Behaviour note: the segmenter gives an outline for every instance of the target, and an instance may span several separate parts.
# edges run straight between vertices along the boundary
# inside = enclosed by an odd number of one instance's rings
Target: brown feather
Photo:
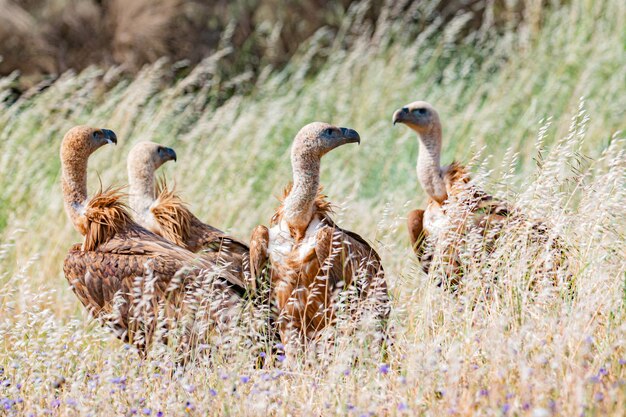
[[[108,241],[114,237],[118,232],[133,223],[132,219],[124,202],[120,200],[125,197],[120,188],[110,188],[106,190],[98,192],[95,196],[90,199],[85,208],[84,218],[86,223],[86,233],[82,249],[86,251],[90,251],[94,250],[103,243]]]
[[[219,267],[221,260],[216,254],[199,257],[142,228],[131,219],[126,207],[121,200],[123,193],[117,188],[97,193],[87,204],[84,215],[88,232],[81,247],[74,245],[66,257],[64,264],[65,276],[82,304],[96,317],[102,320],[115,331],[116,335],[126,341],[134,344],[143,352],[151,345],[159,308],[165,308],[167,319],[176,321],[189,312],[188,308],[197,309],[199,305],[210,301],[211,306],[204,318],[197,318],[211,328],[211,323],[226,323],[232,320],[245,291],[239,275],[226,268]],[[137,312],[135,305],[140,302],[136,297],[137,291],[144,291],[135,284],[138,277],[143,282],[148,277],[155,277],[155,288],[150,300],[148,311]],[[180,274],[181,282],[172,288],[172,280]],[[118,307],[114,307],[116,296],[123,301]],[[205,294],[203,298],[196,299],[194,294]],[[217,276],[207,281],[214,271]],[[189,329],[189,338],[196,338]],[[137,334],[142,335],[138,340],[133,340]],[[113,312],[115,317],[109,317]]]
[[[378,255],[364,239],[355,233],[344,230],[335,225],[329,215],[332,211],[331,205],[327,200],[320,187],[315,203],[314,218],[322,219],[323,224],[317,232],[315,248],[302,259],[299,244],[303,236],[291,230],[295,243],[284,264],[272,264],[272,293],[280,313],[279,323],[282,341],[286,344],[294,342],[294,337],[301,343],[315,338],[319,331],[332,324],[336,316],[335,306],[337,294],[352,285],[356,286],[359,300],[368,300],[375,305],[379,318],[382,322],[387,318],[389,310],[389,300],[382,266]],[[271,220],[273,226],[281,222],[284,211],[283,203],[291,188],[290,184],[285,190],[280,204]],[[348,305],[354,309],[353,314],[358,310],[354,305]]]
[[[151,207],[151,211],[160,227],[159,231],[161,236],[179,246],[188,248],[187,244],[190,239],[193,215],[180,197],[176,194],[174,189],[169,190],[165,180],[163,179],[157,182],[156,188],[157,202]]]
[[[153,231],[170,241],[193,252],[203,251],[220,252],[225,256],[232,255],[240,259],[231,261],[241,265],[241,258],[247,256],[249,251],[248,245],[216,228],[202,222],[190,211],[186,203],[176,194],[174,189],[168,189],[165,179],[161,179],[158,183],[156,191],[158,198],[151,210],[159,226],[158,230]]]

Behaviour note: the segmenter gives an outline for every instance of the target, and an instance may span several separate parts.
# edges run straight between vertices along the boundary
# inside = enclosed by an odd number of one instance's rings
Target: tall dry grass
[[[324,32],[317,33],[283,71],[264,70],[250,95],[235,95],[220,104],[224,88],[250,82],[246,77],[219,79],[220,52],[202,61],[185,78],[172,82],[174,68],[164,60],[146,67],[132,80],[120,78],[117,67],[64,74],[46,90],[24,96],[0,112],[0,267],[1,401],[6,414],[241,415],[626,415],[626,245],[626,148],[622,132],[626,105],[623,76],[626,9],[621,1],[574,1],[544,15],[536,33],[525,27],[507,30],[502,36],[461,37],[463,17],[444,26],[435,21],[414,40],[404,37],[404,26],[381,17],[375,31],[356,37],[347,49],[341,35],[329,43]],[[290,179],[288,149],[296,130],[311,120],[324,120],[358,129],[363,145],[338,150],[323,158],[322,183],[337,208],[337,223],[368,238],[382,256],[392,295],[394,346],[384,358],[369,349],[367,325],[355,334],[340,331],[334,348],[322,355],[323,366],[303,363],[287,370],[278,359],[276,365],[258,370],[250,328],[243,324],[233,340],[187,369],[176,368],[166,346],[144,360],[89,319],[67,286],[60,267],[66,250],[79,239],[64,215],[60,193],[58,149],[63,132],[78,122],[112,128],[118,133],[119,147],[103,149],[92,157],[88,184],[124,184],[126,151],[138,140],[151,139],[175,148],[180,161],[164,169],[200,218],[245,238],[256,224],[267,222],[277,203],[275,198]],[[520,245],[520,235],[512,233],[500,240],[495,262],[470,265],[462,287],[455,295],[437,286],[437,271],[423,276],[409,247],[403,217],[424,202],[414,171],[418,142],[409,130],[390,127],[392,110],[419,97],[436,105],[444,123],[444,160],[471,161],[476,180],[487,190],[524,210],[531,217],[544,219],[572,250],[572,286],[544,281],[533,260],[538,247]],[[353,8],[341,25],[356,28],[363,9]],[[0,78],[0,97],[11,93],[12,78]],[[315,73],[309,71],[318,55],[327,57]],[[341,320],[339,330],[350,330],[350,320]]]

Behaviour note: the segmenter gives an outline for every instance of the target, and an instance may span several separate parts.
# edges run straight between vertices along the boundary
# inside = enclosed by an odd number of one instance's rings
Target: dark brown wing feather
[[[156,326],[156,317],[161,313],[175,321],[186,309],[194,314],[203,314],[199,321],[215,323],[229,321],[244,292],[243,283],[237,274],[226,268],[220,268],[219,254],[198,256],[144,229],[132,221],[125,206],[121,201],[122,194],[118,188],[99,193],[87,205],[83,221],[87,233],[82,249],[75,244],[66,257],[64,264],[65,276],[82,304],[116,331],[117,336],[136,345],[143,350],[150,345]],[[138,284],[138,280],[144,282],[151,281],[149,286]],[[207,308],[199,309],[203,304]]]
[[[250,241],[250,272],[255,282],[262,278],[263,272],[269,261],[268,249],[269,245],[269,232],[268,228],[262,225],[258,225],[253,231]]]
[[[65,276],[82,304],[96,317],[102,319],[115,330],[117,336],[128,342],[134,343],[142,350],[146,349],[151,343],[159,310],[168,318],[176,320],[184,310],[182,301],[186,299],[190,307],[194,292],[189,289],[197,289],[199,282],[207,279],[207,268],[214,268],[210,262],[174,245],[139,227],[133,227],[121,231],[94,251],[70,250],[64,262]],[[228,282],[221,270],[210,284],[212,306],[207,321],[218,322],[231,319],[232,312],[241,301],[241,288]],[[150,288],[149,303],[140,311],[136,307],[146,293],[146,288]],[[136,340],[137,329],[141,329],[142,339]],[[153,287],[141,285],[149,280],[153,280]],[[195,304],[207,303],[206,300],[194,299]]]
[[[324,221],[326,224],[323,229],[318,232],[315,250],[319,264],[323,269],[328,268],[328,281],[334,286],[355,284],[360,293],[368,297],[373,295],[380,298],[381,302],[386,303],[388,300],[386,283],[384,279],[384,272],[379,255],[361,236],[355,233],[341,228],[334,224],[330,218],[326,217]],[[353,282],[354,278],[363,278],[363,282],[359,283]]]

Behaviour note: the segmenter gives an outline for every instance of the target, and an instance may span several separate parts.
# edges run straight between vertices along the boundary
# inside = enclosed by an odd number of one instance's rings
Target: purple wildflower
[[[408,405],[406,403],[402,402],[400,403],[399,403],[397,407],[398,411],[404,411],[408,410]]]
[[[508,403],[505,403],[502,407],[502,412],[503,414],[507,414],[510,410],[511,407],[510,406]]]
[[[383,374],[387,374],[389,372],[390,368],[388,364],[381,364],[379,368],[379,372]]]
[[[217,395],[217,391],[214,389],[213,388],[209,389],[209,391],[210,395],[215,396]]]
[[[487,397],[489,395],[489,391],[486,389],[481,389],[479,392],[479,396],[483,397]]]
[[[601,402],[604,398],[604,394],[600,392],[599,392],[595,394],[594,398],[597,402]]]
[[[241,376],[240,379],[241,382],[245,384],[245,383],[249,382],[250,378],[247,376]]]
[[[115,377],[111,379],[111,382],[115,384],[125,384],[126,382],[126,378],[125,376],[123,377]]]
[[[284,362],[286,358],[286,356],[284,355],[281,354],[277,355],[277,360],[280,362]]]
[[[53,408],[58,408],[60,404],[61,403],[59,399],[55,399],[51,401],[50,406]]]
[[[626,365],[626,359],[619,359],[618,361],[619,365],[623,365],[622,366]]]
[[[77,401],[71,398],[69,398],[66,400],[66,404],[72,407],[75,407],[77,405]]]
[[[2,407],[6,410],[10,410],[11,409],[13,405],[13,401],[11,399],[7,398],[2,398],[2,400],[0,400],[0,403],[2,403]]]
[[[350,375],[350,371],[351,370],[347,369],[343,371],[343,375],[346,376]]]
[[[284,345],[281,343],[277,343],[276,345],[276,349],[280,350],[284,350]]]
[[[608,375],[608,370],[606,368],[602,367],[599,370],[598,374],[601,376],[605,376]]]
[[[190,384],[185,387],[185,388],[188,393],[193,393],[196,389],[196,387],[192,384]]]
[[[156,415],[156,417],[163,417],[164,415],[165,414],[161,411],[158,411]]]
[[[552,399],[550,399],[548,403],[549,407],[553,413],[554,412],[556,411],[556,402]]]
[[[259,356],[262,358],[265,358],[266,357],[266,353],[264,352],[260,352]]]
[[[151,415],[151,409],[149,408],[143,408],[142,411],[143,414],[146,415]]]

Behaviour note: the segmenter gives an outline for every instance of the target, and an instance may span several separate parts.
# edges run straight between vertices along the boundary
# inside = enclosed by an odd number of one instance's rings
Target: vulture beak
[[[344,142],[345,143],[355,143],[360,144],[360,138],[359,134],[355,130],[348,128],[342,128],[344,127],[340,128]]]
[[[102,129],[102,131],[104,135],[105,138],[109,144],[117,144],[117,137],[115,133],[111,130],[107,129]]]
[[[402,123],[406,122],[409,112],[407,107],[402,107],[404,108],[399,109],[394,112],[392,122],[393,120],[393,125],[396,125],[396,123]]]
[[[166,159],[168,160],[172,160],[175,162],[177,162],[177,157],[176,152],[171,148],[167,148],[167,147],[163,149],[166,153]]]

